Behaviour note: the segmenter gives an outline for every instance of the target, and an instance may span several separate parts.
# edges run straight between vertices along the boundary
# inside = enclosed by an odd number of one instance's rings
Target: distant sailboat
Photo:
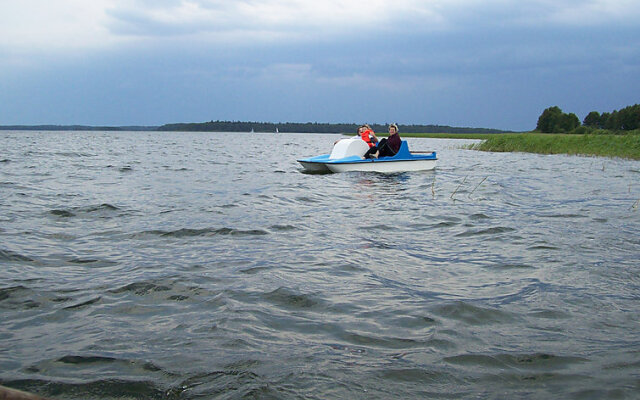
[[[250,133],[254,133],[254,129],[252,128],[250,132]]]
[[[279,133],[279,131],[277,127],[276,126],[275,133]]]

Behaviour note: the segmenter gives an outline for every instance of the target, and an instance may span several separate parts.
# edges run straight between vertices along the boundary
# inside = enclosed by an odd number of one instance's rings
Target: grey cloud
[[[457,0],[455,9],[443,4],[436,15],[424,12],[392,14],[388,24],[349,27],[345,29],[319,28],[321,20],[312,25],[243,20],[233,9],[247,2],[193,1],[195,13],[183,1],[121,1],[108,11],[108,28],[126,45],[76,56],[86,60],[82,65],[64,60],[37,63],[44,72],[28,76],[0,94],[1,103],[9,105],[0,112],[5,119],[38,112],[18,109],[18,93],[36,93],[37,99],[22,99],[22,104],[48,104],[50,115],[66,115],[67,110],[83,110],[82,115],[101,112],[92,117],[102,123],[119,124],[118,115],[135,110],[126,124],[218,119],[309,120],[323,121],[365,119],[370,121],[401,120],[406,122],[452,124],[519,129],[531,128],[541,110],[556,103],[568,112],[605,111],[637,102],[640,68],[640,27],[623,23],[559,24],[558,14],[566,18],[572,7],[579,9],[584,2],[500,1],[474,2]],[[68,108],[60,110],[56,100],[46,93],[63,93]],[[78,94],[64,93],[65,87],[75,87]],[[503,111],[511,117],[494,120]],[[79,77],[85,77],[81,84],[72,85]],[[263,40],[271,34],[280,40]],[[108,122],[101,115],[113,116]],[[145,39],[126,41],[130,37]],[[412,4],[423,7],[418,0]]]

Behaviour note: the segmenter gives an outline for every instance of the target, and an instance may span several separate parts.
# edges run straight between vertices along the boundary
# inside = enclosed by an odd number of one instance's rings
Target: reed
[[[488,177],[489,176],[485,177],[474,187],[474,189],[469,193],[468,197],[471,198],[471,196],[478,188]]]
[[[522,134],[509,134],[491,135],[481,142],[467,147],[474,150],[498,152],[524,152],[544,154],[562,154],[613,157],[640,160],[640,134],[610,135],[587,134],[583,135],[567,134],[553,134],[526,133]]]
[[[431,186],[432,196],[434,199],[435,197],[435,188],[436,176],[434,173],[433,177],[433,181]]]
[[[460,187],[466,182],[468,175],[464,177],[463,181],[459,184],[451,195],[450,198],[455,200],[454,197]]]

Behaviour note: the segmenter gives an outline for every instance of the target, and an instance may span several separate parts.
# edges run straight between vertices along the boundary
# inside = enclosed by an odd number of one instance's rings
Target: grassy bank
[[[436,138],[463,139],[486,139],[493,136],[505,135],[505,133],[496,134],[492,133],[407,133],[401,132],[401,137],[409,137],[432,138]],[[386,132],[381,134],[384,136],[387,136]],[[379,133],[376,133],[377,136],[381,136]]]
[[[598,135],[588,134],[584,135],[568,134],[551,134],[526,133],[520,134],[487,135],[481,143],[470,145],[471,149],[483,151],[506,152],[526,152],[544,154],[559,154],[582,155],[609,157],[617,157],[629,159],[640,160],[640,134],[610,135]]]

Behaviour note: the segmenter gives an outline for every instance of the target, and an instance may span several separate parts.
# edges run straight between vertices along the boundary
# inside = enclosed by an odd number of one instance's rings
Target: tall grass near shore
[[[522,134],[512,134],[490,135],[481,142],[467,147],[474,150],[500,152],[526,152],[544,154],[559,154],[584,155],[610,157],[617,157],[629,159],[640,160],[640,134],[636,133],[621,135],[601,135],[587,134],[583,135],[569,134],[552,134],[524,133]]]

